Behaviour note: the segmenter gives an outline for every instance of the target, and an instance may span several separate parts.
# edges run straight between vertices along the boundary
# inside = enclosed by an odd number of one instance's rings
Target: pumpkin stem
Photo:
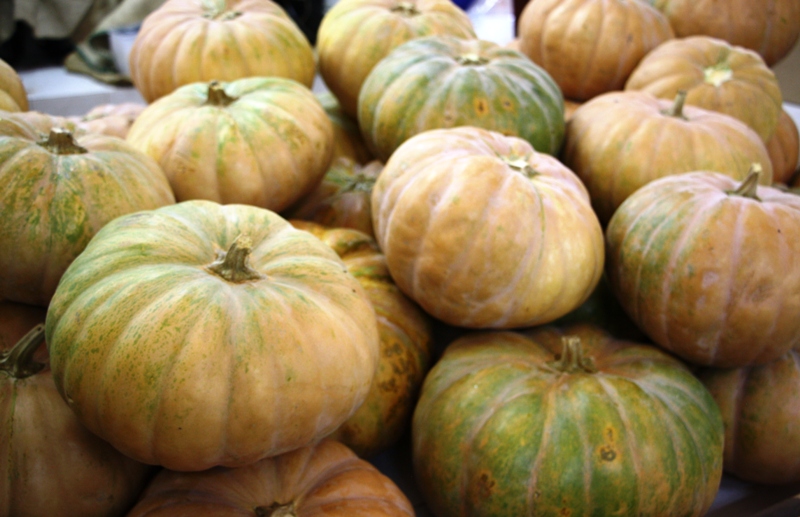
[[[561,372],[566,373],[596,373],[597,370],[591,358],[583,356],[583,351],[579,336],[570,335],[562,338],[562,352],[559,358],[547,364],[552,367]]]
[[[399,1],[395,6],[391,8],[391,11],[408,17],[415,16],[421,14],[421,13],[416,7],[413,3],[406,1]]]
[[[259,506],[254,509],[256,517],[296,517],[293,503],[283,504],[285,505],[275,502],[268,506]]]
[[[218,81],[214,80],[209,83],[208,87],[207,100],[205,104],[208,105],[224,107],[229,105],[236,101],[236,97],[229,96],[224,90],[223,85]]]
[[[687,90],[682,89],[677,92],[674,102],[670,109],[662,112],[666,115],[677,118],[685,119],[686,118],[683,114],[683,110],[687,96]]]
[[[248,263],[250,254],[252,251],[252,240],[246,235],[240,235],[232,244],[227,252],[222,251],[214,262],[206,267],[206,269],[228,281],[234,283],[242,283],[265,278],[265,276],[251,267]]]
[[[703,70],[705,82],[711,84],[716,87],[720,87],[724,83],[732,79],[733,77],[733,72],[728,62],[728,53],[726,52],[721,54],[717,63]]]
[[[467,54],[461,55],[456,58],[457,63],[461,65],[468,66],[478,66],[488,64],[490,60],[486,58],[475,53],[469,53]]]
[[[47,138],[39,142],[40,146],[55,154],[62,155],[71,155],[88,153],[87,149],[77,144],[70,130],[63,128],[56,127],[51,129]]]
[[[519,157],[502,157],[502,159],[509,167],[522,174],[529,178],[531,178],[539,174],[528,162],[525,158]]]
[[[40,323],[32,329],[19,341],[9,350],[0,353],[0,372],[5,372],[15,379],[22,379],[34,375],[43,369],[47,365],[33,360],[34,355],[45,338],[45,325]]]
[[[728,194],[740,196],[760,201],[757,195],[757,188],[762,168],[759,163],[753,163],[746,177],[736,189],[727,192]]]

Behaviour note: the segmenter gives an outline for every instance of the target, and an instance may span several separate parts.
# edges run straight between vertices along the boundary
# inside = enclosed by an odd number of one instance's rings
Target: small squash
[[[312,46],[293,18],[278,3],[271,0],[168,0],[147,15],[138,32],[129,55],[130,74],[133,83],[144,99],[150,103],[184,85],[215,80],[228,82],[247,77],[274,76],[292,79],[310,88],[314,81],[316,66]]]
[[[544,327],[522,331],[493,331],[468,334],[451,343],[426,378],[412,422],[412,458],[416,482],[433,514],[439,517],[635,515],[702,517],[717,495],[723,469],[723,425],[719,409],[706,389],[682,362],[654,346],[618,340],[596,327],[585,325],[564,328]]]
[[[769,186],[758,185],[758,173],[755,169],[743,182],[715,171],[699,171],[664,177],[647,184],[632,194],[616,211],[606,229],[606,254],[608,279],[613,291],[629,316],[654,342],[690,362],[700,365],[724,368],[763,364],[781,357],[800,341],[800,235],[800,197]]]
[[[380,342],[380,360],[370,391],[361,407],[330,436],[342,442],[363,458],[370,458],[394,445],[407,430],[420,388],[432,360],[432,329],[429,317],[399,290],[393,281],[386,266],[385,258],[373,238],[359,231],[347,228],[330,228],[308,221],[290,220],[294,227],[310,232],[335,250],[351,274],[356,277],[364,288],[376,313]]]
[[[208,201],[188,201],[171,206],[119,217],[103,228],[65,273],[47,312],[47,339],[55,384],[83,424],[129,457],[175,470],[196,471],[217,466],[241,466],[312,443],[330,434],[357,410],[368,394],[378,364],[379,340],[375,312],[362,286],[328,245],[268,210],[246,205],[221,205]]]
[[[174,517],[178,515],[190,515],[196,517],[210,517],[242,515],[261,517],[414,517],[415,513],[411,503],[393,481],[367,462],[360,459],[344,445],[332,440],[326,440],[318,444],[298,449],[277,457],[267,458],[239,468],[216,468],[201,472],[186,473],[164,470],[155,477],[135,506],[125,517]]]
[[[96,132],[125,139],[130,128],[134,121],[141,113],[145,109],[146,105],[138,102],[126,102],[117,104],[103,104],[96,106],[87,112],[85,115],[71,118],[76,124],[76,126],[88,132]]]
[[[28,111],[29,107],[27,92],[18,73],[4,60],[0,59],[0,110],[12,112]]]
[[[788,185],[790,184],[800,164],[800,132],[794,120],[784,108],[780,116],[777,130],[767,143],[767,149],[773,169],[773,182]]]

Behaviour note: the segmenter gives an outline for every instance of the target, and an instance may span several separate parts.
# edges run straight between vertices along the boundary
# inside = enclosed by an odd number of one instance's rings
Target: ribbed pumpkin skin
[[[800,35],[800,4],[795,0],[763,0],[756,2],[745,0],[651,0],[652,4],[666,15],[679,38],[697,35],[706,35],[725,40],[735,45],[744,47],[758,52],[770,67],[789,53]]]
[[[315,222],[324,226],[335,228],[352,228],[374,237],[372,222],[371,197],[373,187],[377,177],[383,169],[383,163],[375,160],[363,165],[346,158],[341,158],[334,161],[318,186],[311,193],[300,200],[283,214],[285,217]]]
[[[439,36],[414,39],[396,48],[377,64],[364,82],[358,102],[358,122],[366,143],[378,159],[384,161],[407,139],[425,130],[463,126],[474,126],[522,138],[530,143],[537,151],[553,155],[560,150],[564,133],[564,100],[559,88],[547,73],[520,53],[489,41]]]
[[[795,122],[785,109],[782,110],[776,131],[767,143],[767,149],[773,169],[773,181],[777,183],[789,184],[793,178],[795,172],[800,164],[800,132]]]
[[[629,316],[654,342],[693,363],[723,368],[765,363],[783,356],[800,338],[800,262],[800,197],[766,186],[757,186],[758,200],[729,193],[740,187],[740,182],[722,173],[699,171],[654,180],[631,195],[614,214],[606,230],[606,258],[609,283]]]
[[[65,274],[47,314],[47,335],[55,384],[84,424],[124,453],[140,461],[177,470],[203,470],[216,465],[239,466],[312,443],[333,431],[356,410],[367,395],[378,361],[378,336],[375,312],[361,286],[327,245],[266,209],[241,205],[221,205],[206,201],[193,201],[117,219],[103,229]],[[253,241],[249,264],[259,275],[233,282],[208,269],[244,233]]]
[[[333,129],[331,121],[311,90],[293,80],[275,77],[244,78],[228,83],[197,83],[185,86],[149,105],[139,116],[130,129],[127,139],[132,145],[158,161],[168,178],[178,201],[202,199],[225,204],[235,203],[252,205],[276,211],[282,210],[314,188],[329,167],[333,146]]]
[[[334,148],[332,162],[340,157],[348,158],[360,164],[365,164],[372,161],[373,157],[364,140],[355,118],[344,113],[339,102],[333,94],[328,91],[314,93],[325,110],[332,122],[334,131]]]
[[[290,220],[294,227],[311,232],[336,251],[347,267],[363,286],[376,312],[381,349],[378,368],[369,393],[360,408],[330,436],[342,442],[363,458],[369,458],[393,446],[406,431],[424,378],[430,367],[432,348],[432,328],[428,316],[399,290],[391,278],[383,254],[372,237],[359,231],[347,228],[330,228],[308,221]]]
[[[756,131],[765,143],[776,130],[782,106],[782,95],[777,78],[756,52],[730,44],[726,41],[708,36],[693,36],[668,41],[655,48],[642,59],[630,75],[624,86],[624,90],[643,90],[661,98],[674,99],[680,89],[687,91],[686,103],[707,109],[722,112],[743,121]]]
[[[484,332],[463,336],[450,345],[425,380],[412,425],[414,476],[433,514],[442,517],[462,517],[642,515],[670,517],[703,515],[715,499],[722,473],[723,429],[720,413],[709,393],[682,363],[653,346],[615,340],[594,326],[575,326],[561,331],[549,326],[527,331]],[[590,373],[581,369],[563,371],[552,363],[561,355],[563,336],[578,336],[585,357],[592,360],[597,372]]]
[[[587,192],[575,174],[552,157],[535,151],[526,140],[474,127],[463,127],[422,132],[408,140],[389,159],[373,188],[372,207],[374,232],[396,285],[430,314],[450,325],[474,328],[513,328],[549,322],[567,313],[587,299],[602,275],[604,255],[602,229],[591,208]]]
[[[589,191],[593,207],[605,225],[622,202],[640,187],[658,178],[673,174],[702,170],[721,171],[741,181],[746,177],[753,163],[760,163],[763,171],[759,181],[768,186],[772,181],[771,160],[763,142],[755,132],[741,121],[720,113],[691,106],[683,106],[679,114],[673,115],[669,112],[675,105],[675,101],[657,98],[645,92],[635,91],[605,93],[588,101],[576,110],[567,129],[564,147],[561,158],[581,179]]]
[[[169,0],[147,16],[144,20],[131,49],[129,59],[131,78],[135,86],[145,100],[150,103],[184,85],[196,82],[227,81],[256,76],[277,76],[295,80],[310,88],[317,70],[312,47],[300,28],[278,3],[268,0]]]
[[[69,126],[69,122],[64,119],[33,112],[0,114],[0,299],[46,307],[65,269],[107,222],[121,215],[173,204],[175,199],[163,171],[156,162],[121,139],[100,134],[76,133],[74,140],[86,153],[71,146],[42,146],[42,135]]]
[[[267,517],[414,517],[414,509],[404,494],[391,480],[370,464],[360,459],[344,445],[331,440],[326,440],[314,446],[303,448],[236,469],[216,468],[204,472],[188,473],[164,471],[158,474],[127,517],[225,516],[234,517],[262,516]]]
[[[4,111],[15,112],[26,111],[29,109],[29,105],[26,91],[20,77],[14,69],[6,62],[0,59],[0,110]]]
[[[316,46],[319,72],[326,85],[339,101],[344,112],[352,117],[357,118],[359,93],[366,78],[374,66],[394,48],[412,39],[434,35],[449,35],[465,38],[476,38],[472,23],[467,14],[450,0],[338,0],[325,14],[318,29]]]
[[[577,101],[584,101],[605,92],[622,89],[628,76],[643,56],[662,43],[675,36],[665,15],[644,2],[625,0],[537,0],[526,3],[518,22],[519,46],[521,51],[550,74],[562,90],[565,97]]]
[[[724,471],[751,482],[761,484],[788,484],[800,481],[800,467],[797,460],[800,455],[800,394],[800,352],[791,349],[787,354],[764,365],[731,369],[703,369],[697,373],[720,407],[725,427]]]
[[[132,506],[151,474],[151,468],[126,457],[86,429],[79,421],[56,389],[44,355],[37,351],[32,359],[25,359],[16,364],[30,368],[35,363],[45,366],[35,373],[18,372],[11,369],[11,363],[0,364],[0,517],[31,517],[45,515],[56,517],[108,517],[122,515]],[[5,347],[5,339],[0,339],[0,360],[34,325],[21,334],[0,328],[1,337],[15,340],[10,347]],[[29,341],[36,350],[44,350],[44,339]]]

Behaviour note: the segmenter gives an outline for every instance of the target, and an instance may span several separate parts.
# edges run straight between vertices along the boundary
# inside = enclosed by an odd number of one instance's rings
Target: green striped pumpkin
[[[584,325],[563,328],[543,327],[525,331],[497,331],[467,334],[452,343],[426,377],[413,419],[412,435],[414,475],[426,501],[436,517],[565,516],[632,515],[643,516],[703,516],[716,497],[722,475],[724,430],[720,412],[711,395],[683,363],[654,346],[617,340],[595,326]]]
[[[358,122],[367,144],[378,159],[385,161],[397,147],[412,136],[426,130],[462,126],[474,126],[525,139],[539,152],[555,155],[560,149],[565,131],[563,94],[548,73],[521,53],[489,41],[442,36],[433,36],[412,40],[394,49],[373,68],[363,85],[358,100]]]

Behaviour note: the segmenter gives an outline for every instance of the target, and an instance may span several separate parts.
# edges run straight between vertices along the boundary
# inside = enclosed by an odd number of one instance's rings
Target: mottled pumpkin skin
[[[56,389],[46,358],[37,352],[32,362],[43,366],[34,373],[15,372],[0,362],[0,517],[11,517],[48,515],[54,517],[106,517],[122,515],[133,505],[151,474],[151,468],[126,457],[107,443],[88,431],[80,422]],[[20,339],[36,325],[32,325],[21,335],[0,327],[0,334]],[[0,361],[10,350],[3,341],[0,345]],[[32,346],[42,349],[45,340],[31,341]]]
[[[333,147],[333,126],[328,116],[311,90],[295,81],[277,77],[243,78],[229,83],[196,83],[182,87],[148,106],[139,116],[130,129],[126,140],[159,162],[168,179],[178,201],[198,199],[209,200],[224,204],[246,204],[281,211],[314,188],[325,173],[330,163]]]
[[[373,68],[362,87],[358,103],[358,123],[368,147],[379,160],[385,161],[405,140],[426,130],[462,126],[478,127],[525,139],[539,152],[554,155],[560,150],[564,133],[564,100],[558,86],[546,72],[522,54],[489,41],[442,36],[433,36],[412,40],[394,49]]]
[[[725,428],[724,471],[747,481],[760,484],[788,484],[800,481],[800,467],[797,460],[800,455],[800,372],[800,352],[791,349],[787,354],[764,365],[731,369],[703,369],[696,373],[708,389],[720,407]]]
[[[776,131],[767,143],[767,149],[773,169],[773,182],[787,185],[791,183],[800,163],[800,132],[795,122],[786,110],[782,109]]]
[[[670,517],[703,515],[715,499],[722,473],[723,427],[720,413],[708,391],[681,362],[653,346],[617,340],[594,326],[575,326],[560,330],[550,326],[524,331],[494,331],[469,334],[453,342],[427,375],[412,423],[413,464],[416,482],[434,515],[441,517],[462,517],[642,515]],[[562,353],[564,336],[578,337],[584,356],[593,363],[594,372],[579,367],[563,370],[555,361]]]
[[[463,127],[425,131],[407,140],[390,158],[373,187],[372,203],[373,225],[377,242],[386,256],[388,268],[398,287],[427,312],[447,324],[471,328],[514,328],[550,322],[574,309],[588,298],[602,275],[604,258],[603,233],[584,186],[575,174],[550,155],[536,152],[526,140],[475,127]]]
[[[13,112],[28,111],[29,105],[26,91],[21,79],[15,70],[6,62],[0,59],[0,110],[4,111]]]
[[[313,50],[309,41],[294,21],[279,4],[270,0],[168,0],[144,19],[130,52],[129,60],[131,80],[148,104],[186,84],[215,80],[227,81],[256,76],[276,76],[295,80],[310,88],[313,84],[316,68]]]
[[[100,232],[65,274],[47,313],[47,338],[56,386],[84,424],[125,454],[144,463],[161,465],[174,470],[199,471],[216,465],[239,466],[309,444],[331,433],[359,407],[367,395],[378,363],[379,343],[375,312],[361,286],[330,247],[268,210],[242,205],[221,205],[206,201],[187,201],[173,206],[117,218]],[[242,234],[251,239],[250,272],[240,279],[229,279],[212,268],[216,260],[232,256],[231,244]]]
[[[675,36],[666,16],[645,2],[625,0],[538,0],[526,3],[518,22],[519,49],[551,75],[566,97],[576,101],[584,101],[605,92],[622,89],[626,80],[643,56],[662,43]]]
[[[656,179],[631,195],[614,214],[606,230],[606,255],[608,279],[615,294],[630,317],[653,341],[692,363],[723,368],[765,363],[784,355],[800,338],[800,264],[800,197],[769,186],[757,186],[757,199],[732,194],[742,183],[718,172],[700,171]]]
[[[202,472],[184,473],[165,470],[157,475],[127,517],[174,517],[178,515],[206,516],[323,517],[414,517],[414,510],[410,502],[394,482],[369,463],[360,459],[344,445],[332,440],[326,440],[316,445],[302,448],[235,469],[217,468]]]
[[[397,288],[386,266],[385,258],[372,237],[356,230],[345,228],[330,228],[308,221],[290,220],[295,227],[308,231],[333,248],[342,259],[350,272],[362,283],[376,312],[380,341],[380,358],[376,375],[366,399],[362,405],[331,437],[340,441],[364,458],[369,458],[393,446],[407,430],[422,382],[430,367],[432,347],[432,327],[429,317]]]
[[[725,40],[735,45],[745,47],[760,54],[768,66],[772,66],[789,53],[800,36],[800,4],[795,0],[762,0],[758,2],[747,0],[649,0],[652,4],[666,15],[679,38],[697,35],[706,35]]]
[[[768,186],[772,181],[772,165],[767,149],[758,135],[744,123],[732,117],[716,112],[692,106],[683,106],[679,113],[673,114],[674,100],[661,99],[645,92],[631,90],[603,94],[588,101],[576,110],[567,128],[564,147],[561,158],[581,179],[590,193],[592,204],[602,223],[606,224],[620,204],[636,190],[651,181],[669,175],[700,170],[722,171],[740,181],[746,177],[753,163],[762,165],[761,183]]]
[[[776,129],[782,106],[782,95],[777,78],[757,53],[743,47],[732,45],[726,41],[708,36],[693,36],[666,41],[644,56],[628,78],[624,86],[624,90],[643,90],[661,98],[674,99],[680,89],[687,92],[687,104],[725,113],[741,120],[754,129],[766,144]]]
[[[164,173],[155,161],[119,138],[99,134],[76,132],[74,140],[78,147],[48,143],[49,134],[71,124],[64,119],[33,112],[0,114],[0,299],[46,307],[65,269],[85,247],[93,236],[109,221],[119,216],[141,210],[148,210],[175,203],[175,198]]]
[[[375,160],[363,165],[346,158],[340,158],[334,161],[317,187],[285,212],[285,217],[315,222],[327,227],[340,228],[352,228],[374,237],[372,222],[371,199],[372,190],[377,177],[383,169],[384,164]]]
[[[330,91],[314,92],[333,124],[334,134],[334,146],[332,162],[341,157],[348,158],[359,164],[365,164],[373,160],[373,156],[367,147],[355,118],[345,113],[336,97]]]
[[[434,35],[450,35],[463,38],[476,38],[472,23],[467,14],[450,0],[338,0],[325,14],[318,29],[316,46],[319,72],[326,85],[339,101],[344,112],[353,118],[357,118],[359,93],[366,78],[374,66],[394,48],[412,39]]]

